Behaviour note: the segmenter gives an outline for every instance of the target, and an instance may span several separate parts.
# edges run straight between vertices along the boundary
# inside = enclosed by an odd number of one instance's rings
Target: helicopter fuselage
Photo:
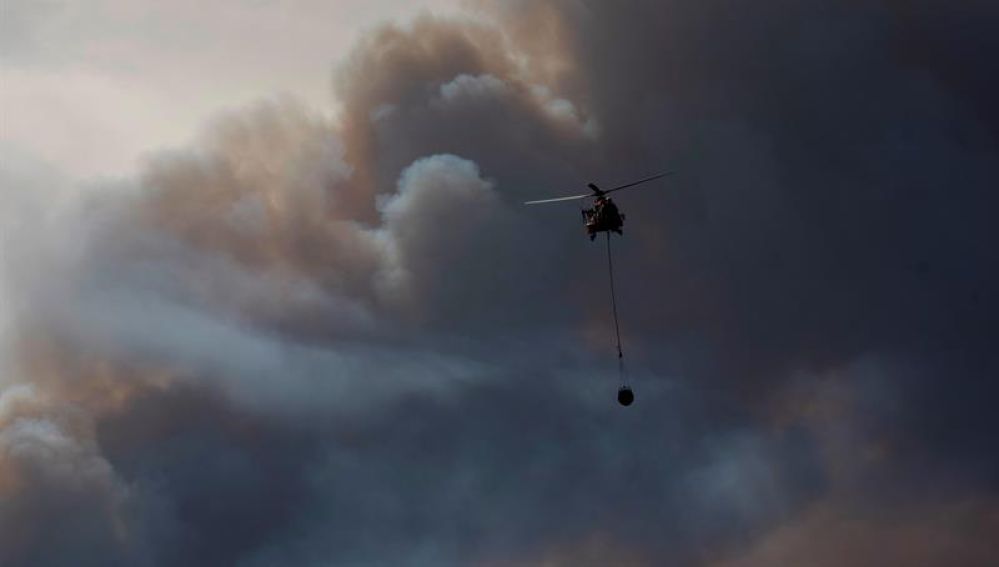
[[[616,205],[608,198],[600,198],[595,204],[593,208],[583,209],[582,214],[587,232],[592,241],[598,232],[615,232],[619,234],[623,234],[622,229],[624,221],[624,215],[620,213]]]

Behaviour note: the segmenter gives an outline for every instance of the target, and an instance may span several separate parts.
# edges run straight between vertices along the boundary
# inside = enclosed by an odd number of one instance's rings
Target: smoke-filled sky
[[[323,2],[6,2],[0,24],[2,118],[0,311],[0,563],[6,566],[450,566],[987,566],[999,556],[999,385],[999,230],[994,222],[999,176],[999,6],[988,0],[615,1]],[[618,195],[628,223],[614,247],[624,349],[636,403],[620,408],[604,248],[585,239],[574,204],[523,207],[526,199],[577,193],[589,181],[610,185],[669,169],[674,177]]]

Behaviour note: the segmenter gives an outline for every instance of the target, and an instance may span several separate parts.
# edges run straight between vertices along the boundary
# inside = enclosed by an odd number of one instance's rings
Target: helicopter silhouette
[[[524,203],[529,205],[577,200],[591,198],[595,199],[593,206],[582,210],[584,224],[591,241],[595,239],[598,233],[603,232],[607,234],[607,251],[612,310],[613,314],[619,372],[621,383],[617,398],[620,405],[627,407],[634,402],[635,396],[627,380],[618,318],[610,240],[611,232],[622,235],[625,216],[607,195],[608,194],[670,175],[674,172],[666,172],[605,190],[593,183],[587,184],[592,193],[531,201]]]
[[[594,203],[592,207],[582,209],[584,224],[591,241],[601,232],[613,232],[623,236],[623,227],[625,216],[607,194],[671,175],[674,172],[667,172],[605,190],[593,183],[587,184],[592,193],[547,199],[528,201],[524,204],[531,205],[594,198]]]

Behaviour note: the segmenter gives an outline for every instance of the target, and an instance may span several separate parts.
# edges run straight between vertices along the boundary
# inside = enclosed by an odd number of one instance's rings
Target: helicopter
[[[667,172],[605,190],[593,183],[587,185],[592,193],[547,199],[528,201],[524,204],[529,205],[549,203],[594,198],[594,203],[592,207],[583,209],[581,211],[587,233],[592,242],[600,232],[623,234],[624,214],[620,212],[617,206],[607,195],[608,194],[670,175],[674,172]]]
[[[590,198],[594,199],[593,207],[581,209],[585,227],[591,242],[595,239],[598,233],[603,232],[607,234],[607,251],[612,310],[613,314],[619,372],[621,383],[618,393],[617,400],[621,406],[629,406],[634,402],[635,396],[627,380],[618,318],[610,239],[612,232],[622,236],[625,216],[607,195],[607,194],[661,178],[674,172],[666,172],[605,190],[593,183],[587,185],[592,193],[547,199],[529,201],[524,204],[529,205],[577,200]]]

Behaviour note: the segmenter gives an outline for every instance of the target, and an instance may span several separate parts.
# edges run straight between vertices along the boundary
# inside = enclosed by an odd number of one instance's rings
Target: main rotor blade
[[[557,202],[575,200],[582,199],[588,197],[592,197],[592,194],[584,194],[582,195],[578,195],[565,197],[530,201],[524,203],[527,205]]]
[[[627,184],[603,191],[604,193],[608,193],[631,187],[650,181],[674,174],[675,172],[670,171]]]

